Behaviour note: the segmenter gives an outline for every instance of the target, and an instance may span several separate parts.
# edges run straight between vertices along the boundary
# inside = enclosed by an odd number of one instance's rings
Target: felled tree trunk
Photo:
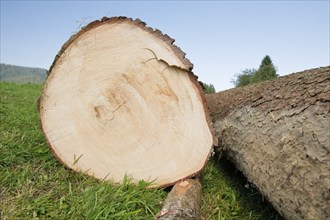
[[[40,102],[40,112],[42,127],[50,147],[57,158],[69,168],[89,174],[97,178],[120,182],[126,174],[135,182],[140,180],[153,181],[153,187],[170,185],[180,180],[193,175],[202,169],[210,153],[214,140],[205,106],[205,99],[196,77],[191,71],[193,66],[180,49],[173,44],[174,40],[158,31],[145,26],[144,22],[123,17],[114,17],[92,22],[68,40],[63,46],[50,69]]]
[[[155,220],[200,220],[201,218],[200,208],[201,204],[202,188],[200,181],[197,179],[188,179],[181,182],[176,183],[168,195],[160,212],[156,215]]]
[[[208,103],[216,134],[220,141],[219,148],[225,149],[225,153],[247,177],[268,199],[281,214],[288,219],[330,219],[330,213],[330,99],[330,67],[324,67],[293,74],[260,84],[233,89],[207,96]]]

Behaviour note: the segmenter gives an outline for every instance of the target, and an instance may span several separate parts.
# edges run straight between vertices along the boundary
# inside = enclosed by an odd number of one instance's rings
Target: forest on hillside
[[[6,82],[23,83],[29,83],[40,84],[44,82],[47,76],[47,70],[45,69],[40,68],[26,67],[14,65],[5,64],[1,63],[0,66],[0,81]]]

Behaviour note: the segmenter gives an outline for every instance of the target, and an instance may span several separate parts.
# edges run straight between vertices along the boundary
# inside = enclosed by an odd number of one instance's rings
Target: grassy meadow
[[[37,101],[42,89],[42,85],[2,83],[0,85],[0,215],[0,219],[117,219],[153,219],[155,214],[161,209],[162,203],[170,189],[146,189],[148,183],[142,181],[136,185],[131,184],[128,178],[123,178],[123,184],[117,185],[99,181],[91,177],[71,171],[58,162],[48,148],[40,126],[40,122],[37,107]],[[218,160],[212,157],[203,172],[203,186],[202,215],[206,219],[282,219],[253,187],[246,188],[247,180],[225,159]]]

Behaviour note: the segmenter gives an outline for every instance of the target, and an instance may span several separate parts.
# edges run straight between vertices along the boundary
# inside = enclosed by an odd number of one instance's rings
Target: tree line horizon
[[[247,68],[242,71],[239,73],[235,74],[233,79],[230,82],[234,84],[235,88],[253,84],[268,80],[272,80],[273,79],[278,78],[277,69],[274,65],[269,55],[266,55],[262,60],[262,61],[258,69],[252,68]],[[204,92],[208,94],[217,92],[216,91],[214,85],[212,84],[203,83],[204,88]]]

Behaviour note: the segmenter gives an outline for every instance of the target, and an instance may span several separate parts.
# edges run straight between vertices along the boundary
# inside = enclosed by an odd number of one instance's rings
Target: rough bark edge
[[[96,20],[91,22],[85,26],[81,28],[81,30],[71,36],[62,46],[60,50],[57,54],[48,71],[47,72],[47,78],[51,76],[53,67],[55,66],[58,60],[68,47],[80,36],[92,29],[100,26],[105,23],[118,23],[127,22],[131,23],[144,30],[151,34],[155,35],[169,46],[178,58],[182,61],[184,65],[187,69],[183,69],[177,66],[173,66],[185,71],[187,73],[190,80],[197,90],[203,106],[206,120],[210,131],[212,136],[213,142],[209,153],[201,169],[192,174],[173,182],[167,184],[159,185],[152,185],[148,188],[167,187],[195,176],[199,174],[205,166],[211,156],[213,152],[213,146],[218,146],[218,140],[213,129],[211,117],[208,110],[208,106],[206,98],[201,84],[198,80],[198,76],[192,72],[193,66],[189,59],[185,58],[186,53],[183,52],[180,47],[176,46],[173,41],[176,41],[166,34],[163,34],[159,29],[155,29],[146,26],[147,24],[138,18],[134,19],[123,16],[119,16],[117,17],[104,17],[100,20]],[[55,152],[47,138],[46,139],[47,145],[57,160],[67,168],[71,170],[71,168],[65,164]],[[44,91],[47,87],[47,79],[46,80],[44,87],[38,102],[39,104],[38,108],[40,113],[40,117],[42,117],[42,111],[43,107],[41,103],[44,96]],[[42,128],[42,119],[41,121],[41,129],[45,137],[47,136]]]
[[[207,94],[206,96],[207,102],[210,107],[210,114],[212,119],[217,118],[224,118],[234,110],[248,105],[252,105],[252,107],[257,107],[264,110],[274,111],[278,109],[266,109],[267,105],[267,102],[258,102],[258,100],[270,100],[278,98],[273,91],[278,91],[275,93],[279,94],[284,88],[280,86],[290,78],[294,78],[299,75],[299,79],[303,81],[303,83],[308,84],[310,80],[312,80],[308,73],[312,72],[316,72],[316,74],[325,74],[330,71],[330,66],[326,66],[302,71],[283,76],[271,81],[267,81],[257,84],[236,88],[231,89],[213,94]],[[300,97],[300,99],[295,100],[295,103],[290,103],[297,105],[304,102],[303,97]],[[330,76],[329,75],[322,78],[321,80],[329,80]],[[272,90],[261,90],[265,85]],[[234,100],[231,97],[240,97]],[[220,109],[215,106],[224,106]]]
[[[210,110],[213,121],[221,122],[221,119],[231,118],[232,121],[240,117],[236,114],[230,115],[245,106],[247,106],[258,109],[258,111],[267,114],[275,113],[272,120],[276,123],[288,117],[298,115],[316,103],[319,107],[316,112],[317,115],[324,115],[330,113],[330,66],[326,66],[302,71],[281,77],[278,79],[254,85],[232,89],[215,94],[211,94],[206,96],[210,106],[213,106]],[[238,146],[234,142],[229,142],[220,145],[220,151],[225,151],[226,158],[233,162],[238,169],[246,176],[249,181],[254,184],[258,189],[280,214],[287,218],[293,218],[287,214],[287,209],[281,209],[283,202],[277,203],[271,195],[266,192],[271,192],[266,188],[262,187],[256,179],[248,175],[251,170],[255,170],[255,165],[251,166],[247,169],[243,168],[245,163],[239,162],[244,158],[237,154],[241,149],[236,148],[232,149],[227,147],[229,143],[233,146]],[[280,113],[276,117],[276,111],[286,110],[287,105],[273,105],[273,101],[277,99],[290,99],[291,102],[283,102],[287,104],[290,103],[290,108],[295,109],[282,117]],[[302,95],[293,100],[289,92],[305,91]],[[323,84],[320,91],[314,84]],[[226,136],[234,133],[229,128]],[[299,208],[293,210],[302,215]],[[236,140],[236,143],[242,143],[242,140]],[[308,160],[317,160],[307,156]],[[292,173],[287,177],[290,180]],[[305,217],[310,218],[305,212]],[[217,106],[222,106],[222,108],[217,108]],[[300,216],[296,219],[304,218]],[[221,123],[227,124],[226,121]],[[290,90],[286,88],[294,88]],[[284,93],[287,89],[288,93]],[[225,127],[224,131],[229,127]],[[239,132],[236,136],[241,134]],[[219,137],[221,137],[221,132]]]
[[[163,206],[160,212],[155,216],[155,220],[169,220],[180,219],[184,220],[189,219],[201,219],[201,213],[200,208],[201,204],[202,188],[200,181],[197,179],[188,179],[181,182],[177,182],[172,189],[166,198]]]
[[[123,16],[118,16],[120,17],[115,17],[107,18],[109,17],[104,17],[100,20],[96,20],[91,22],[85,26],[81,28],[81,30],[71,36],[68,41],[65,42],[55,57],[55,58],[52,64],[49,69],[48,73],[50,74],[58,59],[62,54],[71,44],[76,39],[81,35],[96,27],[103,25],[101,24],[109,23],[107,24],[116,23],[121,23],[125,22],[133,24],[149,33],[154,35],[158,38],[160,39],[168,45],[176,55],[183,63],[187,69],[187,70],[191,71],[193,69],[193,65],[185,56],[186,54],[182,51],[180,47],[176,46],[173,41],[176,41],[167,35],[162,33],[160,30],[151,28],[151,27],[146,26],[147,24],[138,18],[134,20],[130,18]]]

